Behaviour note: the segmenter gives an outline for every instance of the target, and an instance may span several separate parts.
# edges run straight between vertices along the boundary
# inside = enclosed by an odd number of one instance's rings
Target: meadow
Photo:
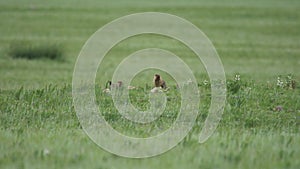
[[[161,168],[165,169],[190,168],[243,168],[285,168],[298,169],[300,165],[300,52],[300,2],[296,0],[281,1],[277,0],[247,1],[234,0],[224,1],[185,0],[150,1],[126,0],[118,2],[114,1],[78,0],[64,1],[56,0],[50,1],[28,0],[21,1],[15,0],[8,1],[0,0],[0,119],[0,168],[93,168],[97,169],[126,168]],[[146,125],[135,124],[121,117],[115,108],[110,96],[102,92],[117,66],[124,58],[135,51],[146,48],[159,48],[169,50],[181,57],[192,70],[197,79],[201,100],[199,109],[200,113],[190,134],[173,149],[159,156],[143,159],[132,159],[119,157],[100,148],[84,133],[74,110],[72,99],[72,76],[77,57],[86,40],[101,27],[113,20],[132,13],[149,11],[170,13],[186,19],[196,25],[207,35],[214,45],[224,66],[227,79],[227,100],[223,116],[217,129],[210,139],[202,144],[198,144],[198,136],[206,118],[210,102],[210,86],[208,77],[201,62],[187,47],[173,39],[156,35],[141,35],[130,38],[118,44],[106,55],[97,72],[95,91],[99,106],[106,120],[117,130],[130,136],[147,137],[169,127],[175,119],[178,111],[180,97],[173,79],[163,72],[156,70],[148,70],[137,75],[130,84],[139,88],[129,92],[132,103],[141,109],[145,109],[149,106],[148,93],[151,89],[153,74],[158,72],[164,76],[170,88],[166,93],[168,103],[166,110],[158,120]],[[45,57],[39,58],[41,52]],[[236,79],[236,75],[240,75],[240,79]]]

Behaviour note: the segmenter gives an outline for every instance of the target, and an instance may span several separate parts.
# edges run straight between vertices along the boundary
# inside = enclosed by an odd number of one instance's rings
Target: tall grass
[[[61,45],[57,44],[43,43],[45,44],[36,44],[25,42],[13,42],[15,43],[11,43],[9,49],[9,55],[13,58],[33,59],[39,59],[44,58],[54,60],[63,60],[63,50]]]
[[[201,91],[200,113],[193,129],[185,139],[173,150],[155,158],[147,159],[149,161],[122,159],[100,150],[82,131],[72,104],[71,85],[60,87],[53,85],[49,85],[43,88],[35,90],[28,90],[24,88],[10,91],[0,89],[0,168],[11,168],[8,166],[23,168],[72,168],[73,164],[80,168],[136,168],[139,163],[147,168],[185,168],[297,168],[299,164],[299,122],[300,99],[299,88],[287,88],[277,86],[275,79],[273,83],[258,84],[242,76],[228,81],[227,105],[221,121],[217,130],[209,141],[202,145],[198,144],[197,139],[206,117],[210,102],[210,94],[209,84],[198,84]],[[142,125],[131,123],[119,115],[110,96],[102,92],[101,87],[96,87],[96,99],[103,116],[111,126],[121,133],[129,136],[140,137],[147,137],[155,135],[166,129],[175,121],[179,106],[180,95],[176,88],[172,87],[166,94],[168,101],[165,111],[160,118],[149,124]],[[136,107],[146,108],[148,103],[147,96],[151,88],[142,86],[131,92],[131,100]],[[124,163],[118,167],[111,167],[120,163]],[[277,110],[277,106],[282,107]]]

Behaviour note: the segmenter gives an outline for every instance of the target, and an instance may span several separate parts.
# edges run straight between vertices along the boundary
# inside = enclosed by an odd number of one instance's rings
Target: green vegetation
[[[300,56],[299,44],[300,32],[300,2],[296,0],[281,1],[277,0],[248,1],[232,0],[226,2],[201,0],[149,1],[128,0],[117,2],[91,0],[83,1],[76,0],[66,1],[11,0],[0,2],[1,35],[0,40],[0,168],[91,168],[100,169],[123,168],[163,168],[167,169],[196,168],[285,168],[298,169],[300,165]],[[130,136],[145,137],[159,133],[163,129],[167,129],[175,119],[180,105],[180,95],[176,88],[176,83],[168,74],[155,70],[147,70],[137,75],[130,84],[139,88],[130,91],[130,99],[135,106],[141,109],[149,107],[148,94],[152,86],[151,81],[154,73],[160,73],[169,84],[170,90],[165,93],[168,100],[166,110],[159,119],[149,124],[143,125],[132,123],[118,114],[110,96],[102,92],[107,80],[111,79],[113,73],[118,64],[127,56],[137,50],[156,47],[168,50],[179,56],[190,66],[198,81],[201,99],[200,112],[194,127],[187,137],[177,146],[168,152],[153,158],[141,159],[132,159],[122,158],[104,151],[89,139],[82,129],[73,106],[71,82],[76,58],[85,42],[95,31],[105,24],[119,17],[133,13],[146,11],[167,12],[184,18],[195,24],[208,36],[215,46],[223,63],[227,78],[227,101],[222,119],[216,131],[210,139],[203,144],[198,144],[198,137],[206,118],[210,103],[210,87],[205,70],[200,61],[187,47],[173,39],[156,35],[143,35],[132,37],[116,45],[105,57],[98,70],[95,89],[97,101],[103,116],[115,129]],[[33,59],[42,57],[51,59]],[[25,42],[20,45],[14,42]]]
[[[204,144],[198,144],[198,135],[202,127],[207,114],[210,98],[208,85],[202,85],[200,113],[194,128],[186,138],[173,150],[157,157],[142,160],[124,159],[110,154],[97,147],[83,132],[77,119],[72,105],[71,86],[58,87],[53,84],[37,90],[27,90],[23,88],[13,91],[1,91],[0,105],[1,115],[1,154],[0,163],[2,167],[41,168],[39,167],[52,168],[62,167],[71,168],[81,167],[98,168],[117,168],[123,166],[130,168],[141,166],[145,168],[161,167],[168,168],[188,167],[192,168],[201,167],[212,168],[221,167],[230,168],[234,167],[245,168],[295,168],[299,167],[300,143],[299,129],[300,103],[299,88],[295,89],[282,88],[273,84],[263,84],[259,85],[243,79],[239,81],[233,80],[228,82],[228,88],[237,88],[228,92],[227,103],[223,117],[218,129],[212,137]],[[178,109],[178,93],[175,88],[166,93],[169,101],[166,110],[159,119],[149,124],[141,125],[130,122],[119,115],[114,107],[110,96],[104,93],[98,88],[96,92],[100,110],[108,122],[117,130],[128,135],[139,137],[147,137],[158,133],[167,128],[175,120]],[[144,109],[147,104],[147,99],[139,99],[146,96],[149,88],[145,87],[133,90],[130,95],[139,100],[136,106]]]
[[[11,43],[9,50],[9,55],[14,58],[33,59],[38,59],[45,58],[53,60],[62,60],[63,58],[63,52],[60,46],[59,45],[51,44],[41,44],[37,45],[29,44],[25,42],[17,42],[12,44]]]

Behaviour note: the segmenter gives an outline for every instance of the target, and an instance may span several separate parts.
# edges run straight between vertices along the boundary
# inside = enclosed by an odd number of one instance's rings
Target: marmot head
[[[155,80],[160,80],[160,75],[159,74],[155,74],[154,77]]]

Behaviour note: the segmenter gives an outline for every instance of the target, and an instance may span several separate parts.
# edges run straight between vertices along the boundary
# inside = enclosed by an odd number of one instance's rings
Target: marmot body
[[[160,75],[156,74],[154,76],[153,82],[155,87],[160,87],[164,89],[166,89],[167,88],[166,83],[161,77]]]

